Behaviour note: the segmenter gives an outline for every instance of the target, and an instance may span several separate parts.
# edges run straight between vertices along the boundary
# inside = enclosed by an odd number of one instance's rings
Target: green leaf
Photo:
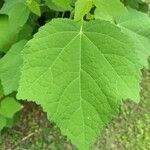
[[[0,3],[0,10],[1,8],[2,7],[4,2],[2,1],[4,0],[1,0]]]
[[[123,16],[118,19],[118,24],[124,33],[128,35],[131,39],[135,49],[137,51],[138,57],[142,66],[147,66],[148,68],[147,58],[150,54],[150,32],[149,34],[150,28],[150,19],[148,15],[137,11],[132,9],[129,9],[129,13],[127,15]]]
[[[89,12],[91,9],[93,5],[93,0],[77,0],[76,4],[75,5],[75,18],[74,16],[75,21],[79,21],[80,20],[88,13],[89,13]]]
[[[0,15],[0,41],[1,39],[0,46],[0,51],[4,51],[3,52],[7,51],[12,43],[16,41],[17,38],[16,35],[18,32],[19,31],[12,31],[11,26],[10,28],[8,17],[5,15]]]
[[[38,3],[34,0],[26,0],[27,4],[28,8],[29,6],[30,11],[31,11],[35,14],[39,16],[41,16],[41,12],[39,3]]]
[[[102,19],[110,21],[114,20],[114,18],[125,14],[127,13],[127,10],[125,6],[124,8],[124,5],[119,1],[121,0],[93,0],[94,3],[96,7],[95,16],[95,18]]]
[[[118,21],[117,21],[119,25],[124,27],[140,35],[141,35],[150,39],[150,19],[148,15],[148,14],[143,13],[135,10],[133,9],[129,9],[129,13],[123,16],[119,17]]]
[[[1,84],[1,81],[0,84],[0,100],[3,95],[3,88]]]
[[[22,109],[22,108],[21,104],[16,101],[13,97],[6,97],[0,101],[0,143],[2,142],[1,133],[1,131],[5,128],[11,128],[14,124],[15,120],[16,122],[16,116],[18,115],[15,115],[16,113]]]
[[[148,9],[149,6],[148,5],[150,1],[148,0],[124,0],[124,4],[129,7],[136,9],[143,12],[148,13],[149,7]]]
[[[28,39],[28,40],[32,38],[33,34],[32,36],[34,29],[35,26],[30,25],[30,21],[29,23],[27,23],[23,26],[18,35],[18,39],[19,41],[24,39]]]
[[[67,11],[71,10],[71,0],[44,0],[46,1],[46,5],[51,9],[58,11]]]
[[[94,143],[100,131],[105,125],[117,112],[122,99],[130,98],[136,101],[139,101],[139,90],[140,92],[139,84],[141,77],[140,71],[141,67],[136,51],[133,49],[132,44],[126,35],[123,34],[119,28],[113,25],[108,22],[97,20],[89,22],[75,22],[71,20],[59,19],[58,20],[54,20],[44,26],[27,45],[25,49],[23,50],[24,62],[20,84],[17,96],[18,99],[23,99],[32,100],[41,105],[48,115],[48,118],[56,123],[60,128],[63,134],[68,136],[72,143],[76,144],[79,149],[86,150]]]
[[[20,73],[21,75],[20,69],[22,66],[22,59],[21,52],[23,48],[27,41],[25,40],[21,40],[23,41],[20,41],[14,44],[4,57],[1,59],[0,60],[0,79],[3,86],[4,91],[5,95],[9,94],[14,91],[16,91],[18,87],[18,83],[20,78]]]
[[[25,24],[29,16],[29,12],[30,12],[27,6],[26,5],[25,0],[5,0],[5,2],[1,10],[0,11],[1,14],[7,14],[9,17],[9,22],[11,26],[12,31],[15,30],[17,30]]]
[[[5,0],[5,2],[1,10],[0,11],[0,40],[1,38],[0,47],[0,51],[6,52],[10,47],[13,43],[17,42],[18,38],[18,34],[21,29],[26,22],[29,16],[29,12],[30,12],[27,6],[26,5],[25,0]],[[8,14],[8,18],[7,16]]]
[[[1,98],[3,97],[3,88],[1,84],[1,81],[0,81],[0,100],[1,100]],[[1,57],[1,56],[0,56]],[[1,58],[0,59],[1,59]]]
[[[6,125],[7,125],[7,121],[5,117],[4,119],[4,117],[0,115],[0,145],[2,141],[1,132]]]
[[[12,128],[15,123],[14,124],[15,120],[14,118],[16,118],[14,117],[12,118],[7,118],[7,125],[6,123],[5,128]]]
[[[0,137],[1,135],[1,131],[6,125],[6,118],[4,118],[4,117],[0,115]]]
[[[22,107],[20,103],[17,102],[14,98],[10,97],[7,97],[3,99],[0,104],[0,115],[7,118],[13,118],[14,114],[20,110],[21,110]]]
[[[125,5],[127,5],[133,8],[138,9],[139,7],[139,3],[141,3],[141,0],[124,0]]]

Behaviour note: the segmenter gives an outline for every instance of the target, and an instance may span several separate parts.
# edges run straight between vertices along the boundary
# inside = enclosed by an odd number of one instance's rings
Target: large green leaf
[[[148,68],[147,58],[150,54],[150,23],[150,19],[148,15],[137,11],[132,9],[129,9],[129,13],[127,15],[123,16],[118,19],[118,24],[124,33],[128,35],[130,37],[135,48],[135,50],[137,50],[139,60],[140,60],[141,65],[147,66]]]
[[[41,104],[43,108],[47,113],[49,119],[54,121],[60,128],[63,134],[67,135],[71,139],[73,143],[77,145],[79,149],[84,150],[88,149],[94,143],[96,138],[99,134],[99,132],[118,110],[118,107],[122,100],[126,98],[131,98],[136,101],[139,101],[139,94],[140,70],[141,66],[138,59],[138,55],[132,46],[132,41],[128,40],[128,37],[121,32],[119,28],[113,25],[108,22],[97,20],[89,22],[75,23],[74,21],[61,19],[63,20],[54,20],[43,27],[27,45],[23,52],[24,59],[24,63],[20,85],[17,96],[18,99],[25,99],[32,100],[39,104]]]
[[[114,19],[115,18],[121,15],[123,15],[127,13],[127,10],[125,6],[124,8],[124,5],[119,1],[121,0],[93,0],[93,1],[96,6],[95,14],[95,18],[98,18],[106,20],[113,21]]]
[[[9,94],[14,91],[16,91],[18,87],[18,83],[20,78],[20,69],[22,66],[22,59],[21,52],[23,48],[27,41],[25,40],[21,40],[23,41],[20,41],[14,44],[4,57],[1,59],[0,60],[0,79],[2,83],[5,95]]]

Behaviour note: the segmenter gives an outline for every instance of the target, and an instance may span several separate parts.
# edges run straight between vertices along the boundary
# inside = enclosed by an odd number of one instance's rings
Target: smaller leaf
[[[0,132],[6,125],[6,119],[2,116],[0,114]]]
[[[132,9],[130,8],[127,14],[123,16],[119,17],[117,21],[119,25],[129,29],[135,32],[140,35],[141,35],[150,39],[150,19],[148,15],[148,14],[143,13],[138,11],[134,9]]]
[[[5,2],[1,9],[0,10],[0,40],[1,38],[0,46],[0,51],[7,52],[10,47],[13,44],[18,41],[18,34],[19,32],[27,21],[29,16],[30,11],[29,10],[26,4],[25,5],[25,0],[5,0]]]
[[[35,26],[30,25],[30,23],[26,23],[22,28],[18,34],[18,39],[19,41],[23,39],[31,39],[32,37],[32,36],[34,29]]]
[[[95,13],[94,11],[94,16],[96,19],[100,19],[108,21],[113,22],[113,17],[102,12],[101,9],[96,8]]]
[[[3,89],[1,83],[0,81],[0,100],[3,95]]]
[[[93,1],[91,0],[78,0],[75,5],[75,18],[74,16],[75,21],[79,21],[80,20],[87,14],[88,14],[91,9],[93,5]]]
[[[127,13],[127,8],[123,5],[124,4],[119,1],[121,0],[93,0],[94,3],[96,7],[95,16],[95,18],[99,18],[105,20],[111,21],[116,17],[123,15]]]
[[[124,0],[125,5],[129,6],[135,9],[138,9],[139,7],[139,3],[142,1],[140,0]]]
[[[19,112],[17,111],[21,110],[22,106],[21,104],[17,102],[14,98],[10,97],[7,97],[3,99],[0,104],[0,115],[1,115],[7,118],[12,118],[16,112]]]
[[[0,11],[1,14],[5,14],[9,16],[9,21],[12,31],[15,30],[17,30],[25,24],[29,16],[30,11],[29,10],[25,3],[25,0],[7,0],[4,4]]]
[[[150,54],[150,33],[149,35],[150,27],[150,20],[148,14],[143,13],[130,8],[129,11],[129,13],[123,16],[120,17],[115,21],[119,24],[118,25],[127,36],[128,34],[128,36],[132,42],[132,45],[135,47],[132,49],[135,49],[140,63],[141,67],[146,66],[144,67],[148,67],[147,59]]]
[[[1,132],[6,125],[7,125],[7,121],[6,118],[0,115],[0,144],[2,141]]]
[[[40,5],[34,0],[27,0],[26,3],[27,1],[27,5],[30,10],[35,14],[39,16],[41,16],[41,14]]]
[[[2,0],[0,2],[0,10],[3,5],[4,1]]]
[[[21,74],[20,70],[22,66],[22,61],[21,52],[23,48],[27,41],[25,40],[21,40],[23,41],[20,41],[14,44],[8,52],[4,57],[0,59],[0,79],[4,90],[4,94],[6,95],[12,93],[10,92],[16,91],[18,87],[18,83],[20,78],[20,74]]]
[[[14,115],[14,117],[13,118],[9,118],[5,119],[7,120],[6,126],[4,127],[8,128],[12,128],[13,126],[13,124],[14,126],[16,122],[15,117],[18,115]]]
[[[94,15],[90,13],[89,12],[86,16],[86,19],[89,20],[94,20]]]
[[[9,24],[9,20],[7,15],[1,15],[0,13],[0,51],[6,52],[9,48],[11,44],[15,41],[16,41],[16,34],[19,32],[17,31],[12,31],[12,30]]]
[[[51,9],[57,11],[70,11],[71,9],[71,0],[45,0],[47,6]]]

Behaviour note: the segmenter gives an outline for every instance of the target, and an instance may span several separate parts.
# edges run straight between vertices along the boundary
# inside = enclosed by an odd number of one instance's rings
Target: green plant
[[[92,146],[103,127],[110,121],[113,116],[117,114],[118,108],[124,99],[129,98],[136,102],[139,102],[139,97],[141,74],[140,70],[144,67],[148,67],[147,58],[149,56],[150,42],[150,21],[148,15],[149,11],[148,7],[138,7],[142,2],[136,1],[135,6],[127,1],[120,2],[119,0],[54,0],[5,0],[4,3],[0,3],[1,7],[0,14],[0,57],[0,78],[2,86],[0,89],[1,98],[0,103],[0,131],[9,123],[8,119],[12,119],[16,112],[20,110],[22,106],[19,102],[19,99],[31,101],[41,105],[44,111],[47,113],[48,119],[54,121],[61,130],[61,132],[69,138],[79,149],[84,150],[88,149]]]

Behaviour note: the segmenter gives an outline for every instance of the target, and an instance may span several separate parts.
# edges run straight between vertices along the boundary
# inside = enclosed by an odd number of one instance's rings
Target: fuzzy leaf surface
[[[139,84],[141,77],[140,71],[141,67],[135,50],[133,49],[132,44],[126,35],[122,33],[120,29],[114,25],[110,24],[109,22],[97,20],[89,22],[75,22],[71,20],[63,19],[56,19],[47,24],[37,33],[33,39],[28,42],[24,50],[23,49],[24,63],[20,84],[17,96],[18,99],[26,99],[34,101],[42,106],[47,113],[49,119],[54,121],[61,130],[63,134],[68,136],[77,147],[82,150],[88,150],[91,145],[93,145],[99,133],[108,121],[117,113],[118,107],[122,100],[126,98],[130,98],[136,101],[139,101]]]

